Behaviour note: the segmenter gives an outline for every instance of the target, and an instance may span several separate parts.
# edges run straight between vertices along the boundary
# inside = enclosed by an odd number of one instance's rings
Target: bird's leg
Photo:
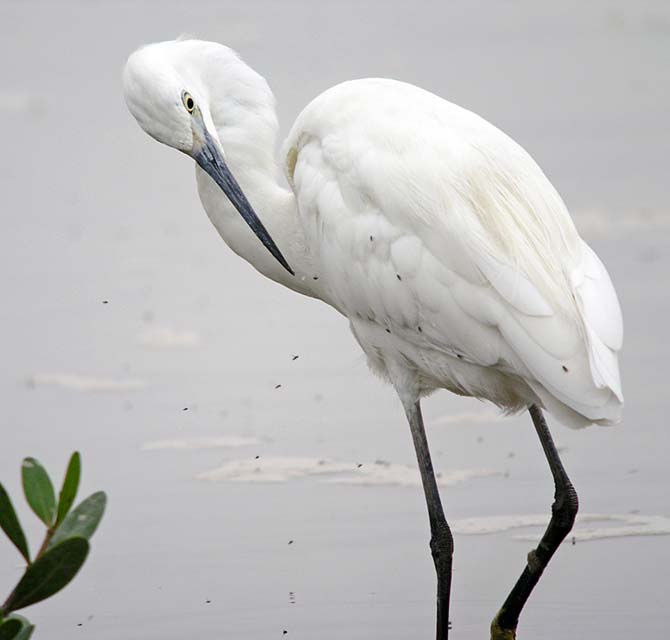
[[[529,410],[553,476],[555,485],[555,498],[552,507],[552,518],[537,548],[529,553],[526,567],[491,624],[491,640],[513,640],[516,636],[516,629],[520,614],[527,600],[553,555],[572,528],[578,509],[578,499],[577,494],[563,466],[542,413],[537,405],[532,405]]]
[[[437,640],[447,640],[449,628],[449,606],[452,570],[453,538],[444,514],[433,468],[419,402],[406,407],[406,412],[410,426],[428,509],[431,532],[430,546],[437,575],[437,627],[436,636]]]

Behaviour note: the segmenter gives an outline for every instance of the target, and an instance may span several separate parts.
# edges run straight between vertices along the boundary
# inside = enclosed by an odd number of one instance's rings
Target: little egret
[[[480,117],[418,87],[387,79],[360,79],[339,84],[314,99],[298,117],[281,151],[280,162],[290,190],[278,182],[275,144],[278,127],[274,97],[266,81],[227,47],[190,38],[143,46],[129,57],[123,75],[126,104],[143,130],[157,140],[194,158],[198,191],[209,218],[228,246],[265,276],[304,295],[321,299],[345,316],[372,369],[395,387],[409,421],[429,514],[432,553],[437,575],[437,639],[448,638],[453,539],[441,505],[420,408],[420,399],[437,388],[490,401],[509,414],[528,409],[554,478],[555,496],[549,526],[492,623],[491,638],[514,639],[520,611],[555,551],[571,529],[579,506],[576,493],[562,465],[542,413],[543,408],[570,427],[617,423],[624,405],[617,358],[624,334],[618,300],[607,271],[592,249],[580,238],[561,198],[529,154],[505,134]]]

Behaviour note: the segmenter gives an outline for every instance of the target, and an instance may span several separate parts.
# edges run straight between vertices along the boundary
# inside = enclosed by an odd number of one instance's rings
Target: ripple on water
[[[624,537],[670,535],[670,517],[654,515],[628,514],[584,514],[577,516],[575,527],[566,540],[578,542]],[[477,517],[455,520],[451,524],[452,531],[457,534],[474,535],[498,533],[517,529],[540,528],[539,532],[514,535],[514,539],[526,541],[537,542],[549,521],[550,514],[518,514],[516,515]]]
[[[255,459],[241,459],[229,461],[217,468],[198,474],[197,479],[218,482],[259,482],[272,483],[285,482],[293,479],[316,476],[323,482],[368,486],[421,486],[421,480],[417,467],[395,464],[381,460],[370,463],[352,462],[337,462],[318,458],[304,457],[272,456]],[[468,469],[439,473],[437,479],[440,486],[448,486],[462,483],[474,478],[498,475],[498,472],[484,469]]]

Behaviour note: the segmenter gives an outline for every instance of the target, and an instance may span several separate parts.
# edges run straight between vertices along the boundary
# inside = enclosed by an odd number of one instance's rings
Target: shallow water
[[[568,2],[549,10],[534,3],[392,3],[218,2],[71,3],[5,2],[0,6],[0,131],[4,153],[0,156],[3,232],[0,239],[2,363],[0,385],[5,428],[0,454],[1,481],[17,497],[20,458],[32,454],[60,473],[75,447],[84,455],[84,491],[107,490],[111,502],[83,573],[65,592],[27,612],[45,639],[259,638],[349,639],[432,637],[434,582],[422,494],[413,479],[411,439],[394,394],[370,375],[344,321],[324,306],[266,282],[224,247],[199,207],[189,160],[160,146],[141,133],[124,108],[118,76],[128,53],[141,43],[188,32],[229,43],[268,79],[275,92],[284,135],[300,108],[327,86],[354,76],[391,76],[419,84],[484,115],[523,144],[539,162],[567,201],[581,230],[607,264],[621,298],[627,327],[622,367],[627,404],[623,426],[575,432],[556,426],[555,435],[585,512],[618,520],[582,522],[552,563],[522,617],[520,638],[656,638],[665,636],[670,538],[660,535],[670,516],[666,385],[661,371],[670,354],[667,339],[670,218],[667,201],[670,10],[665,2]],[[552,482],[527,417],[500,420],[485,406],[441,392],[424,404],[437,471],[462,480],[442,488],[445,508],[457,531],[452,613],[455,639],[484,638],[490,620],[522,567],[535,528],[510,529],[510,518],[529,526],[550,510]],[[200,481],[197,476],[236,461],[252,469],[272,461],[272,482]],[[19,558],[7,542],[0,545],[0,590],[7,590],[20,571]],[[580,540],[580,532],[632,526],[624,537]],[[21,504],[20,513],[36,549],[39,525]],[[473,535],[462,529],[470,519],[493,532]],[[321,460],[336,467],[327,475],[308,472]],[[375,481],[337,482],[342,468],[353,478]]]

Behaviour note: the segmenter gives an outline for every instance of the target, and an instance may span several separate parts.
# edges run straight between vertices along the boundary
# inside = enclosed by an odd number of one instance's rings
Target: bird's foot
[[[490,631],[491,632],[490,639],[493,640],[516,640],[516,634],[514,629],[504,629],[500,626],[498,621],[500,616],[500,611],[493,620],[491,624]]]

